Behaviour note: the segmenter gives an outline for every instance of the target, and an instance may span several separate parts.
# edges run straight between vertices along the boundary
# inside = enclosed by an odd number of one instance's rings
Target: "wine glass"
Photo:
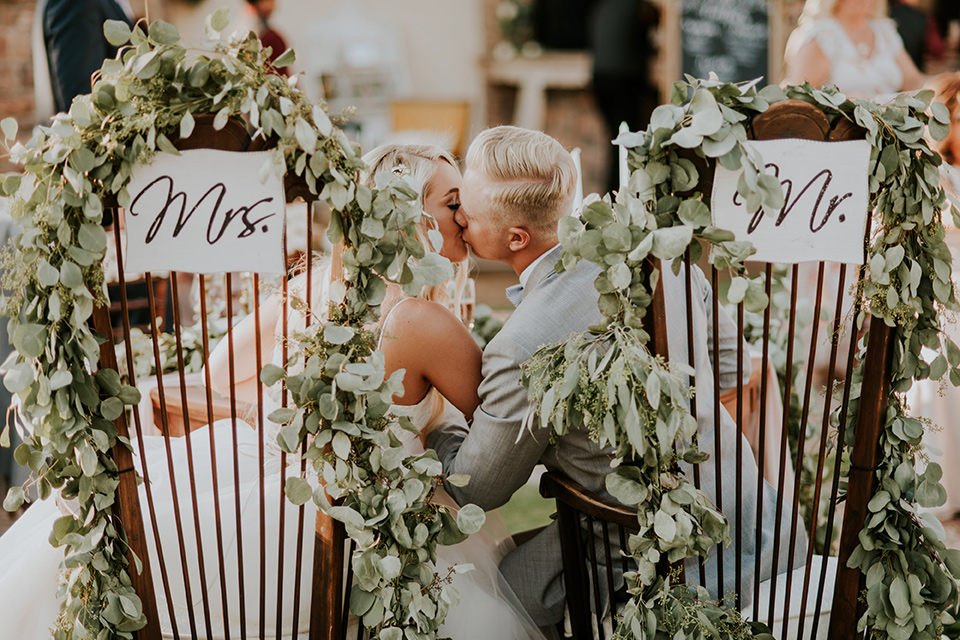
[[[468,328],[472,329],[474,325],[474,317],[476,302],[476,293],[475,282],[473,278],[469,278],[466,282],[460,301],[460,308],[461,320]]]

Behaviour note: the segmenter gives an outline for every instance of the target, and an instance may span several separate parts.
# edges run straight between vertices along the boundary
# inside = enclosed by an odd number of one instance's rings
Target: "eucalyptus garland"
[[[424,287],[439,284],[454,274],[448,260],[429,252],[413,237],[421,214],[416,191],[404,180],[384,172],[376,177],[377,190],[356,184],[356,197],[332,216],[331,239],[344,245],[345,282],[332,282],[329,294],[329,321],[321,313],[293,336],[290,361],[284,367],[266,365],[260,379],[269,386],[283,379],[295,406],[274,411],[269,420],[282,425],[277,441],[287,453],[300,453],[311,462],[311,473],[288,479],[284,492],[297,505],[312,499],[328,514],[344,523],[347,534],[357,543],[351,564],[356,581],[350,592],[350,610],[382,640],[435,638],[448,610],[459,603],[459,595],[451,583],[451,573],[467,567],[455,567],[442,576],[430,566],[437,561],[436,545],[456,544],[480,529],[486,517],[477,505],[464,505],[456,514],[434,501],[435,488],[443,478],[443,467],[432,450],[411,456],[395,431],[397,427],[419,433],[408,417],[391,415],[391,398],[402,393],[402,370],[386,377],[384,355],[376,349],[377,337],[368,327],[386,293],[385,278],[402,284],[408,294],[415,295]],[[315,312],[301,299],[293,304],[305,315]],[[455,483],[465,478],[450,477]]]
[[[709,544],[727,539],[724,515],[709,508],[706,498],[675,471],[676,460],[697,461],[703,456],[689,442],[695,426],[677,365],[672,370],[647,352],[642,324],[658,274],[646,276],[644,263],[652,255],[678,271],[687,252],[695,262],[709,244],[712,264],[731,273],[730,301],[757,312],[768,304],[760,281],[746,277],[742,262],[754,251],[749,242],[737,242],[729,232],[712,227],[707,195],[697,189],[699,175],[690,153],[744,173],[737,187],[751,212],[773,213],[784,205],[780,181],[764,172],[762,159],[746,146],[748,120],[781,99],[801,99],[820,107],[831,122],[843,117],[865,129],[872,148],[869,166],[870,211],[875,211],[867,280],[861,292],[867,311],[896,328],[892,389],[881,445],[886,456],[877,472],[879,487],[869,506],[870,513],[850,562],[866,574],[866,611],[858,626],[876,638],[939,638],[943,625],[953,621],[947,609],[957,600],[960,552],[944,548],[942,526],[917,508],[944,504],[940,467],[930,463],[922,474],[916,470],[923,429],[920,422],[906,415],[903,396],[915,380],[949,378],[960,384],[960,349],[940,332],[940,310],[957,310],[941,214],[946,206],[938,169],[942,159],[927,146],[925,131],[942,140],[951,117],[942,104],[931,104],[932,92],[900,96],[883,107],[866,100],[850,100],[833,88],[818,90],[808,84],[783,88],[690,79],[674,85],[671,103],[656,108],[647,131],[623,133],[617,141],[627,148],[632,177],[614,202],[595,199],[584,208],[582,219],[564,219],[559,233],[564,249],[561,268],[570,268],[583,258],[603,269],[596,283],[605,323],[568,344],[541,349],[528,365],[525,381],[539,409],[540,423],[561,435],[570,425],[585,423],[597,441],[616,446],[619,466],[608,478],[607,489],[622,502],[637,506],[640,533],[630,538],[628,552],[640,569],[625,576],[631,597],[617,630],[618,638],[654,638],[667,631],[672,638],[765,635],[763,627],[745,625],[734,608],[712,603],[663,577],[651,577],[652,565],[665,554],[670,561],[689,553],[702,555]],[[856,415],[862,359],[853,376],[851,417]],[[635,389],[630,397],[618,397],[618,385]],[[934,354],[928,363],[921,350],[926,346]],[[852,443],[855,424],[846,431]]]
[[[22,228],[5,256],[4,307],[16,351],[4,365],[4,385],[17,395],[32,429],[15,453],[18,462],[29,467],[42,499],[55,491],[78,504],[77,515],[57,519],[50,539],[65,550],[65,571],[57,638],[128,638],[146,623],[139,598],[131,586],[122,525],[111,515],[119,474],[109,452],[118,440],[113,421],[140,396],[112,370],[99,368],[99,343],[90,323],[94,305],[108,303],[102,264],[108,240],[102,226],[104,200],[129,204],[127,185],[135,165],[149,162],[156,152],[178,153],[173,141],[191,135],[199,115],[214,114],[213,125],[219,131],[233,118],[242,118],[274,152],[260,172],[301,176],[311,190],[335,209],[333,237],[345,241],[346,283],[332,293],[330,321],[303,335],[302,371],[286,379],[297,409],[281,410],[273,419],[288,422],[280,434],[280,445],[289,452],[304,449],[328,487],[338,506],[329,505],[323,491],[313,491],[303,478],[293,478],[284,490],[297,503],[313,497],[346,527],[359,544],[353,567],[360,585],[350,606],[382,638],[431,638],[458,596],[432,570],[436,543],[456,542],[483,522],[483,511],[468,506],[457,517],[432,502],[433,478],[441,474],[440,463],[429,454],[407,459],[390,430],[389,398],[399,390],[400,376],[385,379],[382,361],[364,324],[375,319],[386,286],[378,274],[402,284],[412,294],[449,276],[449,264],[439,256],[426,254],[411,232],[419,216],[410,185],[380,182],[374,191],[357,183],[363,163],[343,132],[332,125],[323,105],[311,104],[293,82],[272,72],[267,53],[254,35],[223,42],[219,35],[229,22],[226,8],[206,18],[208,45],[203,50],[187,50],[171,24],[106,22],[104,34],[121,52],[103,65],[90,92],[25,143],[6,147],[28,177],[5,175],[0,195],[12,196],[14,221]],[[7,510],[17,509],[25,499],[24,487],[13,487],[3,503]],[[5,118],[1,127],[7,142],[16,138],[16,122]],[[269,367],[263,378],[272,382],[285,375]],[[286,51],[273,65],[289,65],[294,54]]]

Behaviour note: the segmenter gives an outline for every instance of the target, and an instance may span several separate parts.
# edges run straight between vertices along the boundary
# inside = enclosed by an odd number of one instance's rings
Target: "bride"
[[[163,637],[236,638],[307,638],[316,507],[309,501],[301,513],[283,497],[283,479],[299,472],[276,445],[277,426],[267,423],[262,433],[240,421],[222,420],[191,432],[189,439],[146,436],[132,442],[139,472],[147,479],[139,490]],[[387,375],[398,369],[405,369],[403,394],[395,397],[395,412],[407,415],[422,430],[440,421],[462,421],[477,409],[481,353],[466,327],[450,310],[446,282],[412,299],[390,284],[382,308],[378,346],[385,356]],[[56,519],[69,512],[69,506],[50,498],[33,505],[0,539],[0,623],[8,636],[28,640],[48,639],[59,624],[57,588],[71,578],[60,551],[46,541]],[[498,563],[513,545],[498,514],[490,513],[484,529],[458,545],[438,547],[437,572],[442,575],[455,565],[473,564],[473,571],[452,574],[463,604],[451,609],[439,634],[457,639],[543,638],[499,574]],[[439,253],[455,264],[461,287],[465,277],[466,247],[453,217],[459,208],[460,173],[452,156],[437,148],[412,145],[385,145],[365,155],[370,186],[376,173],[389,171],[422,184],[421,208],[433,218],[421,223],[420,239],[432,251],[426,229],[433,224],[444,238]],[[251,316],[234,327],[231,340],[223,339],[208,361],[211,384],[216,391],[254,399],[258,391],[258,361],[282,363],[284,322],[280,321],[283,304],[278,299],[263,305],[259,330]],[[424,451],[418,438],[399,429],[395,431],[412,455]],[[280,403],[269,394],[264,400],[264,416]],[[455,507],[454,502],[439,489],[437,500]],[[164,564],[158,567],[157,537]],[[152,502],[155,517],[151,520],[148,502]],[[255,357],[257,343],[264,357]],[[296,324],[296,310],[288,320]]]

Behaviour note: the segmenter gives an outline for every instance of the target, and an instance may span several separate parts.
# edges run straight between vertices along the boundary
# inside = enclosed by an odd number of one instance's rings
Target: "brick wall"
[[[17,119],[21,130],[21,137],[26,138],[36,121],[34,106],[31,48],[31,33],[36,0],[0,0],[0,118],[13,117]],[[10,171],[13,167],[4,158],[0,157],[0,171]]]

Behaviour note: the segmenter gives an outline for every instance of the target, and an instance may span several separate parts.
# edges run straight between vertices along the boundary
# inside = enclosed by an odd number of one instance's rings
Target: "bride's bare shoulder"
[[[466,329],[447,307],[437,302],[429,301],[415,298],[405,300],[390,310],[384,324],[383,329],[385,336],[412,338],[429,335],[436,336],[439,331],[461,330],[466,332]]]

